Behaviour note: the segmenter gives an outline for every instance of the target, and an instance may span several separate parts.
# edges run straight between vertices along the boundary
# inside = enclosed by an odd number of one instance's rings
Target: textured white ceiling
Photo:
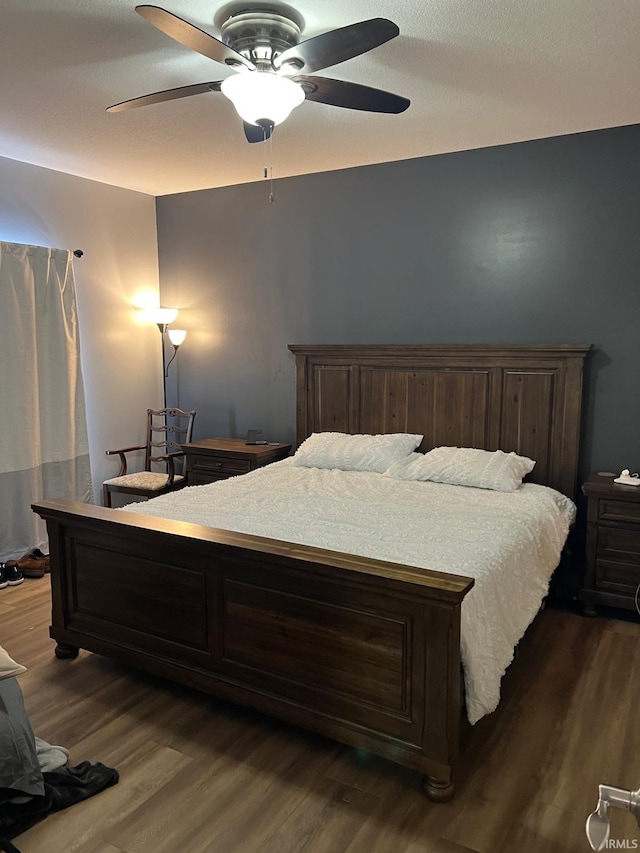
[[[411,107],[401,115],[377,115],[305,101],[273,135],[272,155],[268,145],[246,143],[240,119],[222,94],[206,94],[116,114],[106,114],[107,105],[163,89],[220,79],[234,72],[170,40],[133,11],[137,0],[0,0],[0,155],[155,195],[262,180],[264,166],[272,161],[274,178],[397,160],[640,122],[640,0],[299,0],[290,2],[304,18],[303,38],[372,17],[388,17],[400,27],[400,36],[375,50],[317,73],[392,91],[411,99]],[[157,4],[218,36],[216,12],[225,4],[201,0],[156,0]]]

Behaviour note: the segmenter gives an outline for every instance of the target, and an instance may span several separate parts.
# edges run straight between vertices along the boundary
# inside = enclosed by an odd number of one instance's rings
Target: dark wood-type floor
[[[120,784],[39,823],[15,841],[23,853],[296,853],[575,853],[589,850],[584,831],[585,818],[595,808],[598,783],[640,788],[640,623],[605,617],[589,620],[565,610],[547,608],[534,623],[507,678],[500,710],[474,727],[464,757],[456,797],[446,805],[431,804],[422,794],[420,777],[415,773],[309,733],[83,652],[76,661],[57,661],[47,634],[50,604],[47,578],[0,591],[0,643],[30,670],[19,678],[36,735],[71,749],[71,763],[100,761],[121,771]],[[612,839],[640,839],[640,832],[628,812],[613,813]]]

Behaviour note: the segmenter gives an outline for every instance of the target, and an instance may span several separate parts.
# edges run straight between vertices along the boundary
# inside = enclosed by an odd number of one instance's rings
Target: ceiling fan
[[[303,21],[291,7],[275,4],[265,7],[246,5],[252,0],[245,0],[244,4],[228,10],[228,17],[220,28],[220,39],[168,11],[152,5],[138,5],[134,10],[158,29],[179,43],[237,72],[222,80],[179,87],[142,96],[110,106],[107,112],[116,112],[208,92],[221,92],[231,100],[243,121],[246,140],[251,143],[262,142],[269,138],[275,125],[281,123],[304,99],[345,108],[373,112],[399,114],[411,105],[408,99],[376,88],[310,74],[367,52],[396,37],[400,30],[391,20],[375,18],[329,31],[300,42]]]

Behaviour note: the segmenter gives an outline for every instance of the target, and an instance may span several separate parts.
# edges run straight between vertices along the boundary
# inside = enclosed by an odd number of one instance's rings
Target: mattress
[[[297,467],[289,458],[244,475],[202,486],[192,486],[121,510],[277,539],[474,578],[475,585],[463,601],[461,615],[461,647],[467,715],[472,724],[498,707],[502,677],[513,658],[514,649],[541,606],[576,511],[572,500],[546,486],[527,484],[510,493],[428,482],[402,481],[376,473]]]

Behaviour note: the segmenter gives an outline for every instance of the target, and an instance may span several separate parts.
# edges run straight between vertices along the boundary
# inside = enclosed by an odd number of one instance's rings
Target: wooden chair
[[[191,441],[196,411],[187,412],[177,408],[167,408],[159,410],[147,409],[147,422],[146,443],[138,446],[106,451],[107,455],[119,455],[121,466],[117,476],[103,482],[103,506],[111,507],[111,492],[117,492],[148,498],[184,487],[187,483],[185,475],[176,473],[175,466],[176,459],[185,455],[180,446]],[[145,450],[144,470],[136,473],[127,473],[127,452]],[[165,471],[154,471],[151,465],[162,465]]]

